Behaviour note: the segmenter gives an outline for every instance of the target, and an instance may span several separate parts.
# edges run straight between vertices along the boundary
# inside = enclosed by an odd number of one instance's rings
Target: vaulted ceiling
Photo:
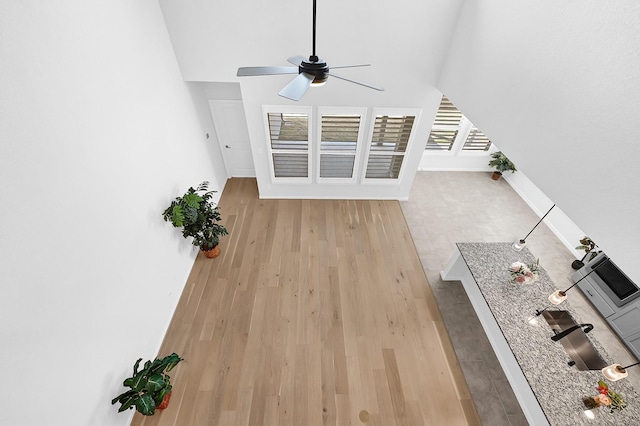
[[[372,67],[341,71],[344,76],[367,81],[385,88],[385,93],[377,93],[334,79],[323,88],[322,101],[325,105],[348,103],[362,105],[398,105],[407,106],[420,101],[428,85],[434,86],[443,63],[461,5],[462,0],[426,2],[405,0],[391,2],[359,0],[317,0],[317,54],[332,66],[371,63]],[[197,6],[174,0],[160,0],[163,11],[184,79],[188,81],[239,81],[243,86],[243,95],[254,83],[255,78],[238,79],[235,74],[239,66],[288,65],[286,59],[295,55],[310,56],[312,43],[312,1],[279,0],[267,2],[257,2],[245,0],[230,2],[200,2]],[[291,76],[258,77],[260,88],[265,88],[265,93],[276,93],[290,80]],[[304,98],[301,103],[313,103],[314,99]],[[281,102],[277,97],[264,102]]]

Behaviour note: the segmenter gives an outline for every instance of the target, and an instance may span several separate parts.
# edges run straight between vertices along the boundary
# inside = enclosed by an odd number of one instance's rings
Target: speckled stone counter
[[[560,343],[551,340],[552,330],[541,316],[536,324],[529,323],[536,310],[550,306],[547,296],[557,289],[565,289],[568,285],[555,286],[541,265],[538,281],[530,284],[511,284],[508,268],[514,262],[534,263],[536,259],[526,248],[520,252],[513,251],[510,243],[458,243],[459,251],[442,274],[443,279],[462,281],[495,350],[529,421],[533,424],[572,425],[640,425],[640,397],[626,379],[611,383],[604,379],[600,371],[580,371],[566,363],[571,360]],[[623,396],[628,406],[624,410],[611,413],[605,406],[594,409],[595,418],[591,420],[583,413],[586,409],[582,401],[583,396],[596,396],[598,380],[604,380],[610,388]],[[593,345],[607,364],[613,362],[600,343],[587,334]],[[577,323],[582,322],[571,306],[569,298],[555,309],[568,311]],[[465,279],[469,272],[472,279]]]

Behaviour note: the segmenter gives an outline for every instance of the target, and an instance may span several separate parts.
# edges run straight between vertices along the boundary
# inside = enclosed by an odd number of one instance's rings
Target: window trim
[[[311,183],[313,179],[312,170],[312,155],[313,145],[312,132],[314,121],[313,108],[309,106],[265,105],[262,107],[263,113],[263,122],[267,146],[267,150],[270,178],[272,183],[305,184]],[[273,153],[287,153],[287,150],[276,150],[272,149],[271,135],[269,125],[269,114],[307,114],[307,148],[306,152],[307,156],[307,177],[276,177],[275,172],[275,167],[273,161]],[[297,154],[301,154],[304,151],[296,151]]]
[[[440,102],[425,145],[425,152],[437,155],[451,155],[455,150],[459,135],[464,129],[463,123],[465,118],[461,111],[446,96],[442,95]],[[442,149],[440,144],[429,145],[429,140],[434,130],[441,131],[455,132],[455,135],[449,144],[447,149]],[[455,120],[451,120],[449,116],[456,116]]]
[[[404,176],[406,168],[408,155],[411,151],[415,142],[416,129],[419,125],[421,112],[422,110],[418,108],[372,108],[371,113],[368,118],[369,128],[367,133],[365,153],[362,157],[362,169],[360,177],[361,184],[368,185],[396,185],[401,182]],[[413,116],[414,120],[404,153],[390,154],[403,157],[403,161],[397,178],[366,178],[367,166],[371,152],[371,143],[375,126],[376,118],[383,115],[392,116]],[[378,156],[389,155],[389,153],[382,153]],[[375,156],[379,154],[372,154]]]
[[[467,132],[467,136],[465,138],[461,143],[459,154],[465,156],[463,155],[468,155],[473,156],[479,154],[486,154],[490,153],[493,144],[486,134],[472,123],[470,122],[470,127]],[[488,144],[485,149],[465,149],[466,144],[469,139],[469,137],[475,129],[487,138]]]
[[[469,134],[474,127],[474,125],[467,117],[463,115],[460,125],[461,132],[460,130],[458,137],[454,143],[454,149],[451,151],[449,151],[450,155],[458,157],[468,157],[489,156],[493,143],[491,143],[488,151],[472,150],[463,150],[466,141]]]
[[[316,183],[329,184],[340,184],[351,183],[355,184],[358,180],[363,146],[366,142],[366,134],[365,127],[368,121],[367,112],[367,107],[329,107],[319,106],[316,113],[314,123],[317,123],[315,132],[316,138],[316,147],[314,148],[315,160],[315,175]],[[320,176],[320,164],[323,151],[321,148],[322,142],[322,115],[359,115],[360,119],[356,149],[354,153],[354,162],[352,176],[351,178],[333,178]],[[324,154],[331,154],[346,155],[348,154],[329,151],[325,151]]]
[[[488,150],[464,150],[465,143],[471,131],[477,127],[459,110],[461,118],[458,124],[457,129],[458,133],[453,141],[449,150],[427,149],[428,138],[433,130],[450,130],[454,126],[445,126],[433,124],[427,137],[423,154],[432,157],[469,157],[488,156],[492,150],[493,144],[489,139],[490,144]],[[436,113],[436,117],[442,105],[442,99],[446,98],[455,108],[455,105],[446,96],[442,95],[438,110]]]

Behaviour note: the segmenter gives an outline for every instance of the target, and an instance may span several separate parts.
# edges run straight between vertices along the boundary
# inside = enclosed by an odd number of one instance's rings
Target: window
[[[436,151],[451,151],[452,148],[459,131],[462,114],[449,99],[443,96],[429,137],[425,149]]]
[[[267,112],[269,143],[270,164],[272,168],[272,176],[276,179],[301,179],[305,181],[309,180],[310,176],[309,147],[310,136],[309,115],[308,110],[298,112]]]
[[[474,126],[469,133],[465,142],[462,149],[464,151],[488,151],[491,146],[491,142],[486,135]]]
[[[300,183],[353,184],[359,182],[396,182],[401,178],[406,156],[412,141],[413,130],[421,109],[374,109],[370,114],[367,108],[286,106],[263,106],[267,144],[267,151],[272,183]]]
[[[411,138],[413,127],[418,115],[393,115],[381,114],[375,116],[370,145],[367,158],[365,179],[399,179],[405,157]]]
[[[491,142],[487,136],[470,122],[446,96],[443,96],[431,131],[424,149],[428,152],[440,152],[444,154],[449,153],[456,155],[463,151],[466,154],[480,153],[489,151],[491,146]]]
[[[348,109],[350,113],[336,114],[342,111],[347,112],[346,109],[337,109],[320,108],[321,123],[320,127],[319,162],[318,173],[319,181],[326,180],[355,180],[358,154],[360,150],[362,130],[366,110]]]

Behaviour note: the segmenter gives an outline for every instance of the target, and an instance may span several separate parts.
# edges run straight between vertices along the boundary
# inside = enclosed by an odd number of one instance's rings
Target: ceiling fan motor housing
[[[314,79],[312,83],[316,85],[324,83],[328,79],[329,73],[329,68],[325,61],[313,55],[309,57],[309,61],[302,61],[299,67],[299,72],[302,73],[303,72],[314,76]]]

